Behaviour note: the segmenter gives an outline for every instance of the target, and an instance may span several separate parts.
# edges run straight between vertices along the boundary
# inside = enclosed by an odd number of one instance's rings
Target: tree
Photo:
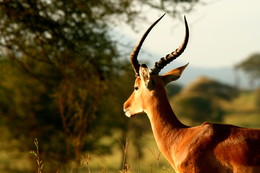
[[[260,68],[259,70],[260,62],[260,55],[259,53],[255,53],[255,54],[250,55],[247,59],[239,63],[235,66],[236,69],[244,71],[249,77],[250,79],[250,83],[253,84],[255,80],[259,80],[260,78]]]
[[[251,55],[247,58],[247,59],[237,64],[235,67],[237,70],[241,70],[247,74],[249,78],[249,81],[252,87],[258,80],[259,82],[260,76],[260,53],[255,53]],[[258,108],[259,108],[260,102],[260,91],[259,86],[257,89],[256,87],[254,94],[255,92],[255,103]]]
[[[208,98],[207,97],[196,94],[197,95],[193,94],[194,95],[181,95],[178,97],[176,97],[176,101],[174,103],[176,110],[180,116],[181,115],[182,115],[186,117],[192,121],[194,123],[198,123],[206,121],[215,121],[217,120],[211,117],[213,116],[211,116],[214,111],[213,109],[213,105],[211,104],[211,100]]]
[[[199,77],[193,82],[185,88],[184,88],[182,92],[185,93],[200,93],[204,95],[207,95],[207,97],[217,98],[227,100],[231,100],[238,95],[237,90],[233,87],[215,80],[211,79],[207,77],[202,76],[200,77]]]
[[[182,90],[182,86],[179,84],[168,84],[166,87],[167,96],[170,98],[177,94]]]
[[[177,113],[184,116],[189,119],[194,123],[200,123],[206,121],[210,121],[221,122],[223,118],[224,112],[219,104],[219,100],[232,100],[237,94],[236,89],[232,87],[213,80],[205,77],[200,77],[188,86],[183,89],[179,94],[172,99],[172,106],[176,109]]]
[[[94,18],[96,14],[92,8],[98,8],[100,11],[105,10],[117,10],[111,6],[106,7],[106,3],[100,4],[90,0],[86,6],[81,6],[85,1],[64,2],[66,1],[1,1],[1,25],[0,27],[2,52],[5,57],[13,61],[12,65],[19,68],[26,76],[28,82],[32,80],[42,86],[46,89],[44,95],[45,99],[39,103],[46,107],[41,109],[46,114],[41,114],[30,107],[26,110],[20,109],[25,114],[34,114],[36,119],[44,119],[46,122],[45,128],[48,123],[55,123],[56,128],[55,131],[62,125],[65,135],[61,141],[64,141],[67,146],[65,157],[58,160],[65,160],[74,157],[77,163],[79,163],[81,153],[83,149],[85,136],[92,123],[93,118],[104,93],[108,87],[110,79],[114,72],[117,66],[113,63],[118,56],[115,45],[111,40],[107,32],[105,20],[101,18]],[[35,93],[26,95],[29,102],[25,105],[35,105],[32,98],[41,93],[37,91]],[[48,100],[53,110],[47,114],[48,106],[45,104]],[[55,133],[49,133],[49,139],[54,139]],[[60,123],[51,121],[51,120],[60,118]],[[22,93],[24,89],[19,87],[18,92]],[[43,136],[40,131],[36,136]],[[32,86],[27,87],[32,91]],[[72,153],[71,147],[75,149]],[[36,122],[35,126],[40,125]],[[23,103],[17,103],[23,106]],[[51,119],[47,118],[52,115]]]
[[[158,9],[168,11],[174,16],[181,10],[191,9],[198,0],[176,1],[165,1],[153,2],[132,0],[120,1],[104,0],[100,1],[92,0],[79,0],[71,1],[53,0],[49,1],[41,0],[37,1],[25,0],[1,0],[0,5],[0,36],[1,68],[6,68],[11,72],[7,75],[1,74],[1,92],[6,96],[1,101],[2,116],[8,120],[8,125],[11,130],[18,128],[22,131],[16,131],[15,136],[26,140],[22,141],[25,145],[32,141],[21,137],[28,132],[31,138],[38,137],[40,142],[43,141],[43,151],[56,151],[49,152],[46,157],[57,156],[55,152],[67,154],[60,154],[58,158],[53,158],[63,162],[73,159],[79,164],[81,152],[91,150],[97,142],[105,132],[96,130],[101,121],[107,121],[107,115],[99,111],[112,86],[111,85],[120,71],[123,63],[118,61],[120,54],[115,43],[109,33],[109,27],[122,21],[134,23],[133,19],[140,15],[143,8],[138,9],[134,7],[143,5]],[[184,8],[176,8],[176,4],[181,4]],[[58,143],[64,143],[64,145],[57,147]],[[58,152],[53,148],[61,148]],[[12,110],[15,105],[16,109]]]

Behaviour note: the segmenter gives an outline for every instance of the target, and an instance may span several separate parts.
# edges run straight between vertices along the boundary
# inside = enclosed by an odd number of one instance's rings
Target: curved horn
[[[183,42],[178,49],[177,49],[171,53],[160,59],[160,61],[155,63],[154,67],[151,70],[151,74],[154,75],[158,75],[161,70],[162,69],[168,64],[179,56],[183,53],[187,45],[189,37],[189,30],[188,26],[185,15],[184,17],[185,25],[186,32],[185,37]]]
[[[133,67],[136,75],[139,76],[139,69],[140,65],[137,59],[138,54],[143,43],[147,36],[151,30],[162,18],[165,14],[163,14],[160,18],[155,21],[147,30],[144,34],[139,42],[136,46],[132,51],[130,55],[130,60]]]

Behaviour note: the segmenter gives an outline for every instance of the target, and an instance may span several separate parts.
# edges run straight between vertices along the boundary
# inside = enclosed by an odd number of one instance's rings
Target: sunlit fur
[[[169,82],[177,79],[176,72],[180,71],[179,76],[184,69],[179,68],[172,71],[163,76],[151,76],[150,80],[153,86],[152,89],[148,88],[144,81],[139,77],[136,78],[134,87],[139,89],[134,91],[127,101],[124,104],[124,110],[129,117],[145,112],[149,118],[154,136],[159,149],[175,170],[180,173],[223,173],[227,172],[244,173],[248,173],[252,172],[256,173],[260,173],[260,130],[237,127],[232,125],[204,123],[198,126],[190,127],[183,124],[178,120],[171,107],[167,98],[165,89],[165,85]],[[172,78],[171,73],[174,74]]]

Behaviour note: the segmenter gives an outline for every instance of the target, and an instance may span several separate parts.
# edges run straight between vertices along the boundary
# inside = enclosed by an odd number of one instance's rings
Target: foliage
[[[37,1],[23,0],[1,0],[0,5],[0,72],[0,104],[0,125],[7,126],[12,133],[12,137],[22,142],[21,150],[27,149],[31,146],[29,138],[33,139],[37,137],[41,142],[41,157],[45,162],[50,162],[50,173],[62,165],[74,160],[79,165],[81,154],[85,152],[108,152],[114,143],[103,143],[102,139],[106,136],[112,136],[115,129],[119,130],[120,138],[124,139],[130,126],[137,128],[132,132],[136,138],[140,137],[147,128],[141,123],[137,121],[132,124],[126,122],[122,114],[122,103],[130,92],[129,73],[125,72],[125,62],[119,61],[120,54],[115,43],[109,34],[110,27],[121,22],[133,23],[144,8],[137,8],[142,6],[168,11],[174,16],[181,11],[189,11],[198,0],[177,1],[179,0],[168,1],[160,0],[160,4],[154,1],[136,0],[117,1],[107,0],[98,1],[94,0],[76,0],[72,1],[52,0],[41,0]],[[186,8],[177,8],[177,4],[182,6]]]
[[[260,62],[260,55],[259,53],[255,53],[255,54],[250,55],[247,59],[237,64],[235,67],[237,70],[241,70],[246,73],[249,77],[249,81],[253,86],[256,82],[256,81],[260,79],[260,68],[259,70]]]
[[[73,157],[79,163],[80,154],[85,146],[92,140],[85,140],[87,131],[89,131],[88,135],[93,135],[102,131],[95,132],[92,125],[94,120],[94,117],[104,93],[109,87],[109,81],[119,64],[113,64],[118,56],[115,45],[108,35],[105,20],[100,17],[96,17],[95,7],[100,10],[117,10],[113,7],[105,5],[109,2],[102,4],[96,3],[93,1],[87,1],[88,5],[82,6],[83,2],[78,1],[70,2],[58,1],[1,1],[1,24],[0,28],[3,59],[11,60],[9,68],[10,75],[3,74],[4,82],[10,83],[4,86],[4,90],[17,92],[12,95],[7,96],[4,104],[8,115],[10,129],[25,125],[24,132],[20,131],[13,135],[20,136],[29,132],[32,138],[40,136],[43,143],[50,141],[50,145],[43,145],[45,151],[56,151],[47,153],[58,156],[52,158],[62,161],[68,160]],[[17,120],[13,124],[10,116]],[[58,155],[54,152],[65,153],[64,155]],[[18,112],[12,112],[14,106]],[[62,147],[57,147],[61,143],[65,143]],[[15,103],[16,105],[12,105],[8,103]]]
[[[260,67],[259,69],[260,63],[260,53],[257,53],[250,55],[247,59],[239,63],[235,66],[236,69],[244,71],[249,77],[249,82],[250,80],[251,85],[253,85],[257,83],[258,80],[259,82],[260,76]],[[258,107],[259,111],[260,109],[260,91],[259,87],[255,89],[255,93],[256,99],[255,97],[255,102]]]
[[[154,0],[150,1],[144,0],[139,0],[139,5],[142,6],[148,7],[153,9],[162,10],[167,13],[175,17],[176,16],[181,15],[182,17],[184,12],[188,12],[192,11],[195,5],[201,1],[199,0],[156,0],[158,1]],[[133,3],[135,2],[134,0]],[[137,0],[136,2],[138,2]]]
[[[195,81],[191,84],[185,88],[176,96],[171,100],[172,104],[176,111],[178,115],[184,116],[189,119],[194,123],[200,123],[205,121],[209,121],[220,122],[223,120],[224,111],[219,104],[219,100],[232,100],[237,94],[236,90],[232,87],[213,80],[205,77],[200,77]]]
[[[190,93],[200,93],[207,96],[208,97],[213,97],[226,100],[230,100],[237,96],[237,90],[233,87],[215,80],[203,76],[198,78],[195,81],[185,88],[184,88],[183,92]]]
[[[167,96],[170,98],[177,94],[182,90],[182,86],[178,84],[171,84],[171,83],[167,85],[166,88]]]
[[[180,115],[183,115],[187,117],[193,121],[194,122],[198,122],[211,120],[209,115],[213,112],[211,103],[210,102],[209,98],[198,96],[200,95],[192,95],[194,96],[189,95],[191,96],[176,97],[177,101],[174,103],[177,105],[179,105],[176,110],[177,110]]]
[[[223,102],[222,106],[226,113],[225,115],[224,122],[225,123],[231,124],[244,127],[253,128],[260,128],[260,117],[259,104],[255,101],[260,97],[258,96],[257,95],[259,91],[260,90],[241,90],[239,96],[235,98],[235,99],[231,101]]]

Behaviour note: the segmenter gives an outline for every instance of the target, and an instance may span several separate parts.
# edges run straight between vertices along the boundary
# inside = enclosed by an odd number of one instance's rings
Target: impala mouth
[[[125,115],[130,118],[132,117],[131,112],[130,114],[129,110],[124,110]]]
[[[135,116],[139,113],[135,114],[131,114],[129,110],[127,109],[128,110],[124,110],[125,115],[130,118]]]

